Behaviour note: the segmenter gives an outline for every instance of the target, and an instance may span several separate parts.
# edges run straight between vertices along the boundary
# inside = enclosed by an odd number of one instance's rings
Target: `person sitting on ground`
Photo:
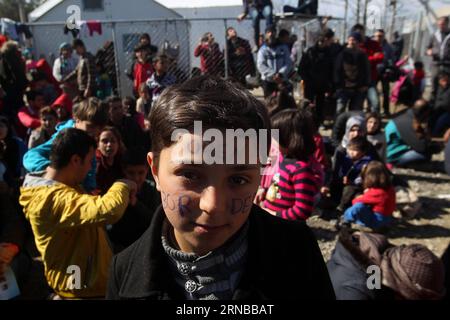
[[[412,108],[391,120],[387,124],[385,128],[385,132],[387,147],[387,162],[399,166],[411,166],[416,163],[429,161],[431,159],[432,149],[427,129],[427,126],[431,109],[428,102],[423,99],[418,99]]]
[[[90,98],[80,102],[74,112],[74,119],[68,120],[67,122],[61,123],[56,127],[56,132],[50,140],[36,147],[29,150],[25,155],[23,159],[23,164],[26,170],[31,173],[44,171],[50,163],[49,157],[53,140],[63,129],[70,128],[76,128],[88,132],[92,137],[97,138],[107,121],[107,105],[103,103],[96,98]],[[89,192],[95,190],[96,186],[96,162],[94,157],[92,164],[91,169],[86,176],[86,179],[83,183],[85,190]]]
[[[32,131],[30,137],[29,136],[28,148],[31,149],[40,145],[51,139],[51,138],[56,131],[57,119],[57,113],[50,107],[45,107],[40,110],[40,118],[41,126],[38,128]]]
[[[253,130],[255,140],[269,128],[269,120],[265,106],[247,91],[232,83],[221,79],[204,76],[186,81],[163,92],[150,114],[152,149],[147,158],[158,189],[161,193],[162,206],[157,209],[149,227],[137,241],[114,257],[111,266],[106,299],[144,299],[148,300],[171,299],[218,299],[222,300],[241,299],[334,299],[334,294],[320,250],[312,232],[306,224],[287,221],[272,216],[254,204],[253,200],[261,177],[262,161],[247,159],[238,164],[235,157],[223,164],[227,157],[225,153],[216,152],[217,163],[207,164],[205,159],[198,164],[191,164],[202,156],[193,148],[188,147],[185,155],[177,152],[193,142],[202,144],[205,140],[194,134],[193,122],[199,121],[208,127],[224,134],[227,129]],[[256,143],[256,150],[267,155],[270,143],[266,134],[263,143]],[[176,129],[180,132],[179,140],[170,139]],[[249,142],[242,141],[246,149],[250,147]],[[228,146],[233,156],[237,150]],[[180,154],[180,158],[173,158],[173,154]]]
[[[102,131],[99,137],[98,146],[96,153],[97,166],[96,175],[97,189],[96,194],[104,195],[116,180],[123,178],[123,174],[120,159],[125,150],[120,134],[116,128],[107,125]]]
[[[349,141],[346,150],[346,156],[334,159],[333,173],[330,191],[332,198],[337,199],[340,195],[339,204],[336,209],[339,215],[343,213],[351,204],[351,202],[355,195],[363,191],[361,173],[363,169],[368,163],[374,159],[369,152],[370,144],[364,136],[358,136]]]
[[[376,230],[389,225],[392,221],[392,215],[396,205],[395,198],[395,191],[391,179],[391,174],[384,164],[378,161],[370,161],[362,170],[361,175],[364,192],[363,194],[353,199],[352,206],[345,211],[343,218],[343,223],[355,223]]]
[[[445,293],[444,282],[444,267],[442,261],[432,252],[423,245],[415,244],[395,246],[389,243],[387,238],[380,234],[360,232],[349,233],[348,229],[342,229],[332,256],[327,265],[336,295],[337,300],[438,300],[443,298]],[[372,273],[368,272],[376,267],[381,269],[379,282],[369,278]],[[373,284],[372,289],[367,284]]]
[[[318,200],[319,191],[323,184],[323,170],[321,166],[314,157],[315,145],[313,137],[313,125],[308,113],[302,110],[294,109],[289,109],[277,113],[272,119],[272,129],[278,130],[279,134],[280,157],[278,169],[272,178],[271,184],[266,193],[265,200],[262,204],[263,208],[273,214],[284,219],[291,220],[307,220],[311,215],[315,204]]]
[[[133,205],[129,205],[121,219],[116,223],[110,226],[108,230],[108,234],[114,247],[114,252],[117,253],[134,243],[149,227],[155,211],[161,203],[161,196],[157,190],[154,180],[147,180],[148,173],[147,152],[143,147],[137,147],[126,151],[122,156],[121,161],[121,166],[125,178],[135,182],[137,186],[137,202]]]
[[[108,270],[112,255],[104,228],[106,224],[116,222],[123,214],[128,204],[134,201],[136,189],[135,183],[128,180],[122,180],[115,183],[103,197],[85,194],[79,187],[89,171],[95,154],[96,144],[95,140],[84,131],[73,128],[66,128],[53,141],[50,154],[50,164],[44,174],[28,174],[21,190],[20,203],[23,207],[26,218],[30,221],[36,243],[37,248],[43,258],[44,270],[48,284],[61,299],[101,298],[105,296]],[[78,269],[80,280],[74,281],[73,269],[75,265]]]
[[[386,139],[384,133],[382,130],[382,123],[381,116],[377,113],[368,113],[366,116],[366,126],[367,134],[366,136],[368,141],[373,145],[377,152],[379,156],[384,162],[386,158]]]

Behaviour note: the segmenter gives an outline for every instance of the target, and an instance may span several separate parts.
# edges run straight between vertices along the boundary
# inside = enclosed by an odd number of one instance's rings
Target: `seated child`
[[[345,157],[341,158],[340,162],[336,162],[334,168],[333,177],[335,185],[342,190],[340,201],[337,210],[342,213],[350,204],[353,198],[358,192],[362,191],[362,180],[360,175],[363,168],[366,165],[371,161],[374,160],[368,152],[370,144],[365,137],[361,136],[351,139],[347,146],[347,153]]]
[[[277,113],[272,119],[272,129],[278,130],[279,134],[279,142],[281,157],[278,170],[274,175],[270,186],[267,192],[263,204],[263,208],[275,215],[290,220],[305,220],[309,218],[313,210],[318,195],[323,183],[323,170],[321,166],[314,157],[315,146],[313,137],[312,122],[309,114],[302,110],[294,109],[289,109]]]
[[[361,171],[361,176],[364,190],[363,194],[353,199],[352,206],[345,211],[344,216],[344,223],[349,223],[353,222],[363,226],[375,229],[388,225],[392,220],[392,215],[396,205],[395,192],[391,179],[391,174],[383,163],[378,161],[372,161]]]
[[[384,132],[381,131],[382,127],[381,116],[376,112],[367,114],[366,119],[367,140],[373,145],[377,152],[380,159],[386,160],[386,141]]]

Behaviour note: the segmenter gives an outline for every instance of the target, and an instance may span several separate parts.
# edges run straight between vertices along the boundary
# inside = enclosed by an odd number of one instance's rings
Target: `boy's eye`
[[[248,183],[250,181],[246,178],[241,176],[234,176],[236,177],[231,177],[230,180],[232,184],[237,185],[243,185]]]
[[[197,180],[199,179],[199,175],[197,173],[190,171],[184,171],[179,174],[179,175],[188,180],[192,181]]]

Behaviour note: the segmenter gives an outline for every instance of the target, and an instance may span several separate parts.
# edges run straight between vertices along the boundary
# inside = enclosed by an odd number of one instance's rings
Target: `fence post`
[[[229,62],[228,59],[229,59],[228,55],[228,51],[227,34],[227,21],[228,20],[224,19],[224,24],[225,30],[224,35],[225,39],[224,50],[224,57],[225,79],[228,79],[229,74],[228,73],[228,66]]]
[[[118,45],[115,28],[116,24],[114,21],[111,25],[112,33],[112,39],[114,46],[114,56],[116,72],[117,87],[118,95],[121,96],[122,92],[121,82],[120,77],[121,79],[120,68],[119,58],[118,49]]]

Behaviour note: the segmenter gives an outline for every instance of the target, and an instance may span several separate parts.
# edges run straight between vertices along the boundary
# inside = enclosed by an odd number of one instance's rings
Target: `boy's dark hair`
[[[296,109],[287,109],[289,110],[284,110],[276,114],[272,119],[272,129],[277,129],[279,132],[279,142],[280,146],[286,149],[286,157],[295,159],[307,161],[314,152],[315,150],[315,145],[313,137],[314,130],[313,126],[313,122],[308,113],[302,110]]]
[[[43,92],[42,92],[38,90],[30,90],[32,91],[28,91],[25,93],[27,101],[35,101],[38,96],[44,96]]]
[[[148,44],[137,44],[134,49],[134,52],[144,51],[149,49],[150,48]]]
[[[74,39],[72,45],[73,48],[80,47],[85,47],[85,46],[84,42],[80,39]]]
[[[149,116],[152,150],[157,160],[162,149],[169,147],[176,142],[170,140],[175,129],[185,129],[192,132],[194,128],[194,121],[202,121],[203,131],[209,128],[226,129],[255,129],[258,133],[258,129],[269,129],[270,123],[266,108],[262,102],[241,86],[219,78],[208,76],[200,76],[188,80],[183,83],[172,86],[170,90],[165,90],[152,108]],[[270,145],[270,135],[268,135],[268,145]]]
[[[423,99],[418,99],[414,104],[412,108],[413,113],[415,118],[416,119],[420,121],[426,121],[431,111],[431,107],[427,100]]]
[[[322,32],[321,35],[324,39],[328,39],[334,37],[335,34],[333,30],[329,28],[325,28]]]
[[[447,78],[449,78],[450,76],[449,72],[444,70],[442,72],[441,70],[438,74],[438,79]]]
[[[168,56],[164,54],[159,54],[153,59],[153,63],[154,63],[165,60],[167,61],[168,60]]]
[[[50,115],[56,118],[58,117],[56,112],[55,110],[48,106],[44,107],[40,110],[40,116],[41,118],[46,115]]]
[[[361,172],[361,176],[363,181],[363,189],[372,188],[378,188],[387,189],[392,186],[391,174],[387,168],[382,162],[378,161],[371,161],[363,168]]]
[[[139,37],[139,41],[143,40],[141,39],[146,39],[150,42],[151,42],[151,38],[149,34],[148,33],[144,33]]]
[[[94,97],[90,97],[92,98],[85,99],[79,102],[76,108],[74,108],[73,117],[80,121],[88,121],[92,122],[95,126],[103,126],[107,124],[108,118],[108,111],[107,113],[108,106],[100,100]]]
[[[115,102],[119,102],[122,103],[122,99],[119,96],[113,95],[114,96],[110,96],[107,100],[107,104],[110,105]]]
[[[31,71],[30,73],[32,82],[44,81],[48,81],[47,76],[44,72],[38,71]]]
[[[359,24],[355,24],[351,29],[351,32],[356,32],[365,31],[365,29],[364,25],[357,23]]]
[[[143,165],[147,166],[147,151],[142,147],[138,146],[129,149],[123,153],[121,160],[122,168],[125,169],[129,166],[134,166]]]
[[[290,34],[290,32],[289,31],[285,29],[281,29],[279,32],[278,37],[281,38],[285,36],[289,36]]]
[[[347,149],[350,149],[359,151],[366,155],[369,150],[370,146],[370,144],[366,138],[367,137],[362,136],[358,136],[350,140],[347,146]]]
[[[414,68],[417,69],[423,69],[424,67],[424,65],[422,61],[416,61],[414,64]]]
[[[385,34],[385,30],[383,29],[378,29],[375,31],[381,33]]]
[[[84,131],[74,128],[67,128],[60,132],[55,138],[52,144],[50,155],[50,166],[57,170],[63,169],[65,167],[70,163],[72,156],[77,155],[84,160],[92,147],[95,150],[97,146],[95,139]]]
[[[294,98],[290,95],[288,90],[286,89],[281,89],[275,96],[273,95],[266,98],[266,103],[270,118],[271,117],[272,117],[279,112],[286,109],[293,109],[297,108],[297,106]]]

